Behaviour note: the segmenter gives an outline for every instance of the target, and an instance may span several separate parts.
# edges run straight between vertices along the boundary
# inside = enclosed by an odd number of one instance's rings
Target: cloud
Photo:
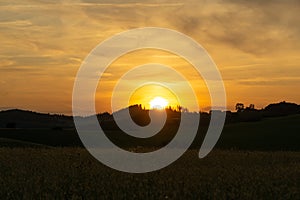
[[[0,100],[0,104],[8,105],[12,102],[17,102],[11,98],[22,99],[22,88],[31,87],[37,89],[38,84],[41,90],[48,90],[44,93],[52,102],[65,101],[72,97],[64,95],[64,91],[71,94],[73,81],[80,64],[91,50],[102,41],[119,32],[133,28],[149,26],[156,26],[174,29],[183,32],[203,45],[219,67],[226,84],[230,87],[228,96],[245,96],[241,88],[238,94],[233,92],[235,87],[253,87],[252,95],[259,99],[262,92],[256,92],[264,86],[272,87],[267,91],[271,96],[283,94],[293,97],[295,87],[300,87],[300,74],[299,61],[300,44],[299,40],[300,30],[300,2],[296,0],[281,1],[277,0],[263,1],[207,0],[165,1],[147,0],[143,1],[131,0],[77,0],[73,1],[63,0],[32,0],[28,1],[16,0],[5,0],[0,2],[0,65],[1,79],[8,85],[12,85],[10,90],[0,85],[0,89],[15,93],[12,97],[5,97]],[[149,58],[145,54],[141,57],[132,57],[119,63],[106,72],[104,79],[109,87],[114,83],[116,77],[121,75],[128,65],[140,64],[143,59],[147,62],[161,62],[167,59],[173,61],[174,67],[186,72],[191,80],[197,83],[198,75],[193,76],[194,72],[172,55],[161,55],[157,52]],[[146,74],[142,73],[138,76],[142,78],[147,75],[164,75],[159,73],[151,72]],[[283,84],[287,87],[286,91],[276,91],[276,87]],[[39,105],[33,99],[31,105]],[[167,78],[172,82],[172,77]]]
[[[4,21],[0,22],[0,26],[16,26],[27,27],[32,25],[31,21],[25,20],[17,20],[15,21]]]
[[[179,10],[171,20],[175,27],[186,33],[194,36],[198,35],[199,40],[208,40],[219,46],[222,44],[258,56],[264,56],[271,53],[299,49],[298,41],[299,29],[299,19],[298,14],[300,5],[300,1],[268,1],[268,4],[259,2],[253,3],[237,1],[225,1],[212,1],[202,4],[187,6],[188,9]],[[188,12],[192,10],[197,10],[197,12]]]
[[[184,5],[184,3],[178,2],[172,2],[164,1],[166,2],[160,1],[161,2],[143,1],[144,2],[136,1],[126,1],[126,2],[121,0],[113,1],[98,1],[100,0],[92,1],[87,0],[77,1],[58,0],[50,1],[44,1],[34,0],[32,1],[27,2],[21,1],[5,1],[0,3],[0,8],[3,9],[24,9],[43,8],[41,9],[50,8],[56,8],[64,6],[69,7],[107,7],[122,8],[143,7],[159,7],[166,6],[170,7],[175,6],[180,6]]]
[[[290,78],[292,77],[280,77],[282,78],[278,78],[268,79],[269,80],[258,78],[245,80],[239,81],[237,82],[242,85],[253,86],[272,86],[270,87],[279,86],[289,86],[289,85],[293,86],[297,85],[300,81],[300,78],[298,77]]]

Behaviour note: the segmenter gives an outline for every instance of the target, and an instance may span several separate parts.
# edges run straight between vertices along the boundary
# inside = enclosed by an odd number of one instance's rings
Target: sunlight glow
[[[156,97],[149,102],[151,110],[152,109],[161,109],[159,110],[166,108],[169,103],[167,100],[161,97]]]

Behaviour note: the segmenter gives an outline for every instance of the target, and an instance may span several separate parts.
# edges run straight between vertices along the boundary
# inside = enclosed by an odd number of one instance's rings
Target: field
[[[260,121],[256,122],[248,122],[232,124],[229,124],[225,126],[217,146],[223,149],[228,149],[235,148],[245,150],[252,150],[275,151],[287,150],[296,151],[300,151],[300,115],[292,115],[290,116],[279,117],[273,118],[266,118]]]
[[[47,199],[51,198],[82,199],[127,199],[172,199],[176,198],[187,199],[300,199],[300,152],[259,152],[215,150],[207,157],[201,160],[197,158],[197,151],[191,149],[181,158],[171,165],[159,171],[143,174],[128,174],[113,170],[99,163],[82,148],[10,148],[2,147],[0,151],[0,198],[15,199]]]
[[[217,148],[226,150],[231,149],[241,150],[274,151],[300,151],[300,115],[292,115],[290,116],[271,118],[267,118],[257,122],[249,122],[228,124],[226,125],[216,146]],[[62,130],[44,129],[0,129],[0,142],[0,146],[14,146],[12,147],[24,146],[21,142],[30,143],[41,144],[49,146],[68,147],[78,147],[82,146],[81,142],[75,130],[73,129]],[[156,145],[160,146],[167,143],[174,137],[167,134],[162,134],[158,137],[153,137],[149,139],[132,139],[123,134],[118,131],[106,131],[106,133],[114,143],[122,147],[129,148],[139,146],[150,148]],[[206,127],[200,127],[200,130],[196,139],[192,147],[194,149],[198,149],[202,143],[203,137],[206,133]],[[1,138],[7,138],[15,141],[10,145],[8,142]]]
[[[300,115],[283,117],[268,118],[258,122],[227,124],[215,149],[205,159],[199,159],[197,156],[201,139],[201,131],[191,149],[186,152],[179,160],[164,169],[154,172],[143,174],[129,174],[116,171],[105,166],[93,158],[85,149],[80,147],[80,141],[74,130],[26,129],[0,129],[0,199],[120,199],[300,199]],[[115,131],[107,132],[119,144],[130,144],[128,138]],[[154,138],[143,143],[145,149],[157,140],[167,138]],[[130,148],[136,148],[129,145]]]

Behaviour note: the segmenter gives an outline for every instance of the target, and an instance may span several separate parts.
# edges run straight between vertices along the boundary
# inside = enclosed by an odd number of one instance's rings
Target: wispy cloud
[[[226,84],[230,103],[234,104],[238,96],[248,98],[252,96],[257,99],[264,98],[266,94],[272,97],[276,95],[283,96],[300,101],[294,92],[295,88],[300,89],[300,67],[300,44],[299,40],[300,30],[300,2],[296,0],[281,1],[277,0],[263,1],[207,0],[167,1],[145,0],[147,1],[125,0],[78,0],[74,1],[62,0],[49,1],[45,0],[32,0],[28,1],[16,0],[5,0],[0,2],[0,78],[5,84],[0,84],[0,92],[10,94],[0,99],[0,104],[5,106],[22,105],[21,101],[15,100],[25,98],[24,92],[32,89],[39,91],[23,103],[30,103],[38,108],[46,110],[57,107],[54,102],[62,102],[62,110],[71,109],[65,107],[71,100],[71,94],[73,81],[80,64],[91,50],[100,42],[115,34],[128,29],[149,26],[156,26],[174,29],[182,32],[190,36],[203,45],[219,67]],[[105,72],[104,81],[110,88],[116,80],[129,66],[141,64],[143,59],[147,62],[162,62],[168,60],[167,63],[186,73],[190,80],[197,85],[198,75],[182,62],[178,62],[176,56],[156,53],[149,56],[141,53],[139,57],[131,57],[120,62]],[[40,107],[34,99],[38,99],[41,95],[50,98]],[[145,75],[164,76],[159,72],[152,71],[135,77],[143,79]],[[279,86],[285,90],[276,91]],[[245,94],[245,87],[250,94]],[[268,91],[262,88],[268,86]]]

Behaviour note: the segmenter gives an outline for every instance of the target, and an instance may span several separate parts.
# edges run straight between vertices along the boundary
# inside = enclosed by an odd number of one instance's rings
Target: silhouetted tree
[[[250,104],[249,106],[245,108],[245,110],[250,111],[254,111],[255,109],[255,105],[254,104]]]
[[[185,108],[185,106],[182,110],[182,112],[187,112],[185,113],[189,112],[188,108]]]
[[[237,111],[240,112],[244,110],[244,104],[242,103],[237,103],[235,108],[236,108]]]
[[[283,101],[283,102],[273,104],[269,104],[264,110],[265,117],[266,116],[282,116],[287,115],[296,114],[300,112],[300,106],[294,103],[291,103]]]
[[[179,105],[177,105],[177,111],[180,112],[181,112],[181,111],[183,107]]]

